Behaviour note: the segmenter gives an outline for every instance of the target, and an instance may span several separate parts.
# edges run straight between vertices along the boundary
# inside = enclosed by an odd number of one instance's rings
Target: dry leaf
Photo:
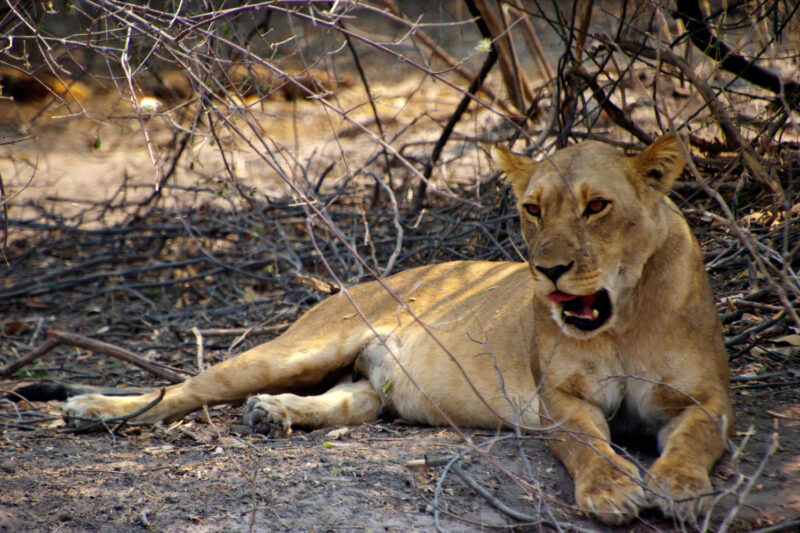
[[[351,432],[351,428],[344,427],[338,428],[328,432],[325,436],[332,439],[340,439],[347,435]]]
[[[252,287],[246,287],[244,290],[244,294],[241,299],[244,302],[253,302],[259,299],[259,295],[256,292]]]
[[[143,452],[148,455],[155,456],[166,455],[172,452],[176,449],[176,446],[169,444],[159,446],[155,446],[144,448]]]
[[[21,334],[25,328],[26,324],[24,322],[17,320],[12,320],[5,323],[5,330],[6,334],[11,336]]]
[[[794,346],[800,346],[800,334],[791,334],[793,335],[788,335],[775,339],[774,338],[774,342],[779,342],[786,343],[790,344]]]
[[[311,276],[303,275],[298,275],[294,278],[298,283],[313,290],[328,294],[335,294],[341,290],[338,286]]]
[[[323,448],[329,449],[332,448],[343,448],[351,446],[351,444],[345,443],[336,443],[328,441],[327,441],[323,443]]]
[[[227,448],[244,448],[244,443],[237,438],[226,436],[220,437],[220,444]]]
[[[751,313],[744,313],[741,318],[742,321],[748,324],[754,324],[759,323],[763,321],[763,318],[762,318]]]

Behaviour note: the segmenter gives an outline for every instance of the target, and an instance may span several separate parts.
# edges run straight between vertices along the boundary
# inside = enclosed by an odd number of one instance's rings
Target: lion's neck
[[[647,261],[643,269],[641,278],[627,302],[627,309],[620,311],[630,313],[632,317],[659,317],[659,320],[679,312],[681,306],[697,287],[697,274],[703,269],[699,249],[685,221],[678,213],[666,213],[666,231],[661,241]],[[624,320],[623,323],[636,324],[649,324],[650,320]]]

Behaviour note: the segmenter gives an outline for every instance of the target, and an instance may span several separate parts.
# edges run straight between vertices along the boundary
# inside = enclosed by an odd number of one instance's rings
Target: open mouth
[[[592,331],[606,323],[612,314],[612,305],[607,290],[603,289],[595,293],[587,295],[575,295],[559,291],[548,294],[547,298],[551,301],[562,305],[562,318],[566,324],[570,324],[583,331]]]

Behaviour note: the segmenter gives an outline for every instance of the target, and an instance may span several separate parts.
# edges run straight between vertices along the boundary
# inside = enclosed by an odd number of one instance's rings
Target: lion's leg
[[[576,500],[578,507],[608,524],[623,524],[634,518],[646,501],[637,467],[631,462],[617,454],[610,445],[610,431],[601,409],[585,400],[559,390],[550,390],[544,400],[545,405],[558,407],[557,411],[550,410],[547,414],[551,421],[559,425],[558,439],[547,442],[551,451],[566,467],[574,481]]]
[[[689,519],[706,509],[710,503],[710,495],[712,488],[708,473],[726,448],[725,440],[726,426],[730,421],[730,409],[723,406],[721,410],[717,402],[708,402],[701,407],[696,405],[686,408],[681,414],[670,421],[659,433],[659,444],[663,451],[661,455],[649,469],[648,484],[653,491],[650,501],[666,515],[682,519]]]
[[[428,400],[425,393],[420,389],[421,385],[413,380],[407,373],[418,372],[418,366],[408,360],[408,354],[401,354],[402,344],[398,335],[392,334],[375,338],[367,344],[355,361],[355,369],[366,377],[379,399],[383,410],[398,416],[408,421],[432,425],[439,425],[447,423],[447,419],[443,418]],[[405,372],[399,363],[399,359],[406,359]]]
[[[243,401],[252,394],[262,392],[278,393],[316,384],[332,373],[351,364],[361,349],[374,335],[363,323],[353,320],[351,325],[341,327],[333,334],[316,324],[315,318],[307,314],[283,335],[223,362],[179,384],[168,387],[162,400],[149,410],[133,419],[134,422],[154,422],[177,419],[206,405]],[[67,415],[108,418],[126,415],[143,408],[158,397],[158,392],[137,396],[106,396],[94,394],[80,395],[68,400],[64,407]]]
[[[250,397],[244,409],[244,423],[259,432],[275,437],[287,436],[293,427],[301,427],[309,429],[346,425],[355,425],[375,421],[381,408],[381,400],[368,380],[363,379],[356,382],[346,379],[321,395],[311,396],[300,396],[288,393],[275,395],[265,394]]]

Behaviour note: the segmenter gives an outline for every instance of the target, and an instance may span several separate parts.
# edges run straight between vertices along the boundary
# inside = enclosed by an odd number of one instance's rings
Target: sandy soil
[[[137,530],[210,532],[215,531],[433,531],[435,484],[443,482],[438,501],[441,525],[445,531],[486,530],[509,527],[533,530],[499,512],[452,473],[443,476],[442,469],[408,465],[412,461],[464,452],[463,468],[504,502],[522,512],[535,515],[542,501],[532,499],[451,429],[421,428],[386,422],[336,431],[299,432],[287,440],[268,440],[240,425],[236,408],[214,409],[210,425],[197,415],[172,428],[130,429],[121,434],[66,435],[52,429],[27,432],[6,428],[2,435],[0,531],[133,531]],[[732,531],[742,531],[797,518],[800,513],[800,493],[796,490],[800,471],[800,409],[795,392],[765,389],[751,394],[736,393],[737,445],[748,439],[736,460],[728,453],[714,470],[714,486],[722,492],[743,481],[766,459],[767,466],[740,507],[729,495],[713,511],[711,523],[715,525],[736,508]],[[553,515],[565,523],[597,530],[604,529],[574,513],[571,480],[538,438],[524,438],[523,447]],[[524,473],[516,442],[507,435],[468,431],[467,435],[505,469],[517,474]],[[623,531],[673,531],[681,528],[652,513],[646,513]],[[779,449],[767,458],[773,431],[778,433]],[[652,459],[641,454],[644,465]]]

